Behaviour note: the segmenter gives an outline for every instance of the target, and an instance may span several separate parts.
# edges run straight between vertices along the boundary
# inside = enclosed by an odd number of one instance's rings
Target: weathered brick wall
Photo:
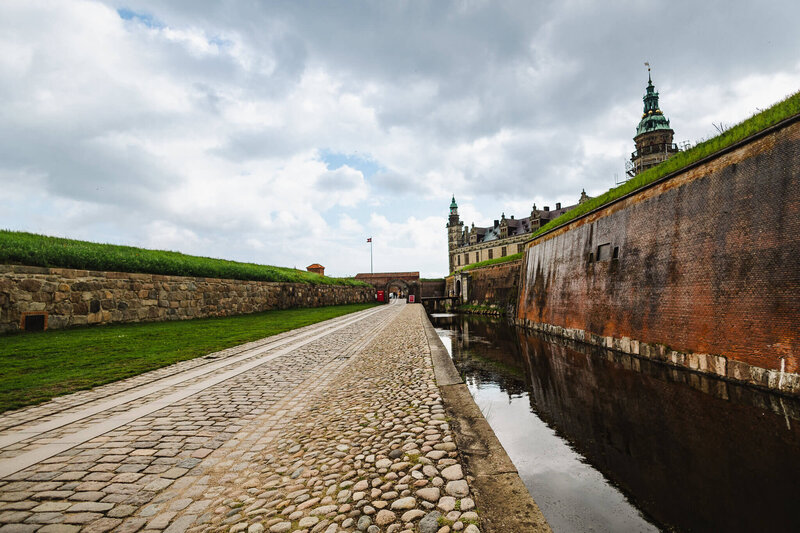
[[[440,280],[432,281],[420,281],[420,294],[422,298],[446,296],[446,284],[444,279]]]
[[[517,318],[525,325],[755,384],[800,392],[797,376],[781,375],[781,369],[796,374],[800,369],[800,121],[788,125],[535,240],[527,250]],[[608,244],[609,260],[598,260],[598,246]]]
[[[471,305],[493,306],[505,311],[510,305],[513,310],[517,300],[521,261],[517,260],[492,265],[467,271],[468,278],[468,289],[467,300]]]
[[[88,324],[175,320],[217,316],[227,316],[276,309],[299,307],[310,307],[374,301],[373,287],[359,287],[249,281],[78,270],[5,265],[0,265],[0,332],[18,330],[24,312],[47,312],[48,330]]]

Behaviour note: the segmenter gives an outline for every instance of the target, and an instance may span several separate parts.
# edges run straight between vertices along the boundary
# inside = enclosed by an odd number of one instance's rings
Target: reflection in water
[[[517,467],[522,478],[555,531],[651,531],[657,529],[642,516],[670,531],[800,531],[800,516],[792,506],[800,490],[800,406],[796,401],[562,339],[530,334],[497,320],[474,316],[432,317],[433,321],[476,400]]]

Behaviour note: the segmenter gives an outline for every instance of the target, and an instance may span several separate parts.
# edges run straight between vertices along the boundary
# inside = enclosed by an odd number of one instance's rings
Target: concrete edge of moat
[[[436,379],[463,464],[466,469],[471,488],[474,493],[484,533],[513,531],[517,533],[552,531],[544,516],[522,481],[516,468],[472,397],[457,371],[447,351],[426,314],[423,313],[425,331],[430,349]]]

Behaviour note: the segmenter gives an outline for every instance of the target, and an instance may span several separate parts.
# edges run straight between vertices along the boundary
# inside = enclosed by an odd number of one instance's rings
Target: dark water
[[[521,477],[556,532],[591,531],[732,531],[763,532],[800,531],[800,402],[562,339],[529,334],[498,320],[466,315],[432,315],[433,322],[476,401],[520,472]]]

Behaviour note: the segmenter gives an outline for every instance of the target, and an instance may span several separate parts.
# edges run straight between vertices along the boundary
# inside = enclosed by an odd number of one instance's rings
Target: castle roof
[[[508,237],[530,233],[532,228],[531,217],[523,218],[505,218],[504,221],[508,227]],[[474,227],[470,230],[477,235],[477,243],[489,242],[495,240],[501,239],[500,224],[498,220],[498,225],[486,227]],[[577,206],[577,204],[564,207],[556,210],[533,210],[532,214],[536,216],[540,221],[539,227],[563,214]]]
[[[671,130],[669,121],[663,114],[659,107],[659,94],[656,92],[649,74],[648,75],[648,85],[646,89],[646,93],[643,98],[644,104],[643,114],[637,128],[636,137],[642,134],[658,130]]]

